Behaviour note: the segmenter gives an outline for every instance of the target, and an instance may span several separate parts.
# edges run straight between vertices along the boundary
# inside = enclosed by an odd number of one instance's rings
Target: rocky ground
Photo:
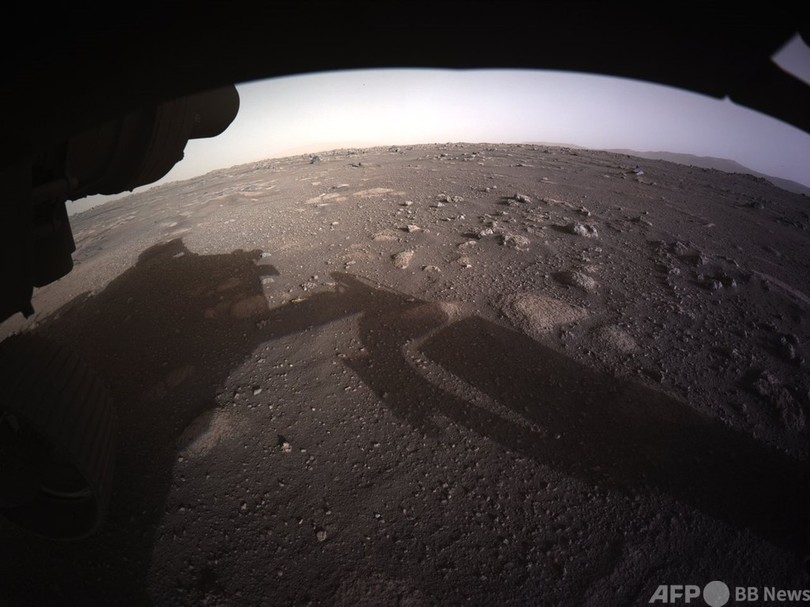
[[[448,144],[331,152],[244,165],[124,198],[73,217],[77,247],[74,272],[35,294],[36,317],[5,322],[3,332],[36,331],[71,346],[93,364],[116,398],[119,425],[116,475],[107,523],[98,535],[79,543],[49,543],[0,523],[0,605],[646,605],[660,584],[681,584],[808,588],[808,354],[810,295],[810,200],[757,178],[604,152],[541,146]]]

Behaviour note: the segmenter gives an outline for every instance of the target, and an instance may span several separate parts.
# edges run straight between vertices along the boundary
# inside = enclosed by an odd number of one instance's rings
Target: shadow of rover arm
[[[450,324],[440,306],[379,287],[351,275],[334,273],[339,289],[270,311],[272,335],[287,334],[357,313],[358,331],[366,353],[344,361],[395,415],[432,437],[441,436],[433,417],[441,415],[511,450],[584,481],[631,492],[660,493],[697,508],[739,529],[748,529],[776,543],[797,550],[804,549],[808,499],[807,465],[779,452],[669,396],[646,387],[598,373],[516,331],[474,316]],[[416,369],[404,354],[405,345],[424,338],[418,352],[526,421],[522,424],[461,398],[431,381]]]
[[[440,306],[389,290],[349,274],[333,273],[338,290],[314,295],[301,303],[287,304],[268,312],[268,338],[284,336],[355,314],[364,354],[343,360],[393,413],[423,433],[437,438],[442,434],[433,418],[442,416],[520,454],[580,480],[635,493],[662,494],[692,506],[739,529],[748,529],[774,542],[798,551],[804,550],[808,507],[808,465],[761,443],[663,393],[592,370],[518,332],[475,316],[451,323]],[[421,342],[418,352],[515,414],[525,425],[475,404],[439,386],[414,367],[404,352],[406,345]]]

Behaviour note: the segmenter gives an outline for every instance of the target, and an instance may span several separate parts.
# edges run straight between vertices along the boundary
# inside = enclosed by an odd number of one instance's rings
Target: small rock
[[[779,379],[770,372],[761,370],[749,370],[744,380],[749,390],[766,401],[772,408],[768,411],[773,415],[778,415],[789,430],[796,432],[802,432],[806,430],[807,424],[806,414],[803,405]]]
[[[781,342],[780,344],[779,355],[784,359],[788,361],[792,361],[796,360],[797,356],[796,349],[792,344]]]
[[[280,448],[283,453],[291,453],[292,447],[290,443],[282,436],[278,434],[278,444]]]
[[[516,194],[515,194],[513,198],[518,202],[525,203],[531,203],[532,201],[530,197],[523,194],[518,193]]]
[[[501,235],[501,239],[500,241],[501,245],[507,246],[519,250],[528,250],[531,241],[526,237],[519,235],[508,233]]]
[[[690,250],[687,245],[680,241],[676,241],[671,244],[669,248],[671,252],[677,256],[682,256],[687,254]]]
[[[423,272],[424,271],[431,272],[441,272],[440,268],[434,265],[427,265],[422,267]]]
[[[799,345],[799,337],[794,334],[785,333],[787,334],[781,334],[780,339],[788,343],[795,345]]]
[[[554,278],[563,284],[570,286],[581,288],[587,291],[593,291],[598,287],[598,283],[592,278],[579,272],[573,271],[565,271],[554,274]]]
[[[316,164],[321,162],[321,160],[319,156],[315,155],[310,158],[310,164]]]
[[[254,387],[253,390],[253,395],[255,396],[259,395],[262,391],[262,388],[260,387]]]
[[[474,233],[475,238],[479,239],[479,240],[485,237],[490,236],[494,234],[494,230],[488,227],[479,230]]]
[[[599,236],[595,227],[588,224],[575,223],[568,224],[567,228],[569,232],[575,235],[580,236],[591,238],[595,238]]]
[[[713,291],[722,288],[736,288],[737,284],[734,278],[723,272],[717,273],[711,276],[705,276],[702,274],[698,274],[697,277],[700,284],[705,289]]]
[[[773,396],[780,386],[779,382],[771,372],[767,371],[749,371],[747,378],[748,385],[752,392],[761,397],[766,398]]]
[[[400,204],[403,206],[408,207],[413,205],[413,201],[407,200]]]
[[[409,265],[416,251],[408,250],[397,253],[391,257],[395,266],[400,269],[406,269]]]
[[[793,362],[797,360],[798,356],[796,346],[798,346],[799,342],[798,338],[792,334],[783,334],[779,336],[777,351],[779,356],[786,361]]]
[[[316,530],[316,538],[318,542],[322,542],[326,541],[327,537],[327,532],[323,529],[320,528]]]
[[[410,233],[413,232],[420,231],[423,229],[418,226],[414,224],[410,224],[406,226],[406,231]]]

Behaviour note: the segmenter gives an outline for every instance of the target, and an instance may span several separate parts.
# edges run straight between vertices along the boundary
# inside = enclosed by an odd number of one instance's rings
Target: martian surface
[[[73,349],[92,365],[114,396],[118,417],[115,480],[105,525],[97,535],[80,542],[45,541],[0,521],[0,605],[340,605],[647,605],[661,585],[792,589],[808,589],[808,464],[810,260],[810,200],[758,178],[608,152],[537,145],[445,144],[342,150],[241,165],[119,199],[71,217],[77,247],[73,272],[34,294],[35,316],[8,320],[1,332],[37,332]]]

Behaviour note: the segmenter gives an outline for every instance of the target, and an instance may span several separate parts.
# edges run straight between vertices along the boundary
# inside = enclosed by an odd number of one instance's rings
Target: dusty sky
[[[668,151],[731,159],[756,171],[810,185],[810,135],[784,123],[723,100],[718,100],[668,87],[608,77],[561,72],[521,70],[362,70],[293,76],[237,85],[241,100],[239,114],[227,131],[216,138],[190,141],[184,159],[161,182],[187,179],[215,169],[268,158],[315,152],[342,147],[454,142],[528,143],[537,142],[569,144],[598,149],[624,148],[642,151]],[[773,58],[787,70],[810,82],[810,50],[797,37]],[[100,199],[71,203],[75,212]]]

